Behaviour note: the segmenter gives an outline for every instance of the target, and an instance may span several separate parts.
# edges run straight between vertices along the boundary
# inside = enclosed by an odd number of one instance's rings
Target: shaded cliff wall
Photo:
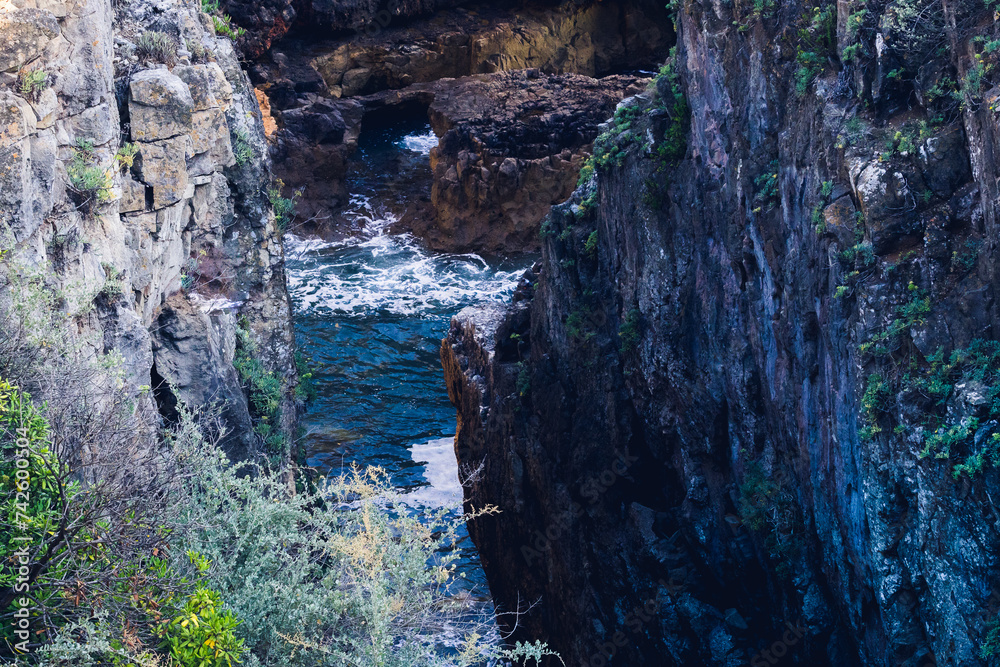
[[[10,271],[54,295],[73,294],[72,306],[57,299],[53,307],[64,309],[75,335],[96,354],[120,352],[127,381],[138,395],[149,385],[168,418],[179,399],[195,407],[223,401],[229,434],[225,444],[234,459],[260,455],[263,443],[252,427],[254,418],[233,362],[237,347],[237,319],[242,317],[257,355],[283,382],[283,432],[290,434],[295,424],[293,338],[280,238],[265,190],[270,170],[258,103],[229,40],[217,36],[196,2],[174,2],[163,8],[139,1],[114,6],[107,0],[40,2],[19,0],[0,6],[0,35],[5,45],[0,63],[0,220]],[[146,31],[160,32],[166,48],[150,59],[136,47]],[[45,82],[34,89],[23,82],[32,71]],[[288,452],[269,452],[282,459]]]
[[[766,664],[979,665],[997,609],[997,512],[990,490],[997,481],[997,430],[996,125],[990,60],[978,45],[995,38],[992,17],[980,4],[923,3],[921,11],[934,29],[916,39],[897,28],[900,4],[803,6],[687,3],[678,9],[677,79],[628,102],[605,128],[605,155],[593,181],[551,212],[541,262],[505,312],[463,311],[441,349],[450,391],[460,417],[456,442],[471,506],[498,505],[503,513],[475,520],[470,528],[499,604],[508,611],[536,604],[519,619],[516,637],[545,638],[572,664]],[[664,161],[675,146],[678,91],[691,111],[684,159]]]

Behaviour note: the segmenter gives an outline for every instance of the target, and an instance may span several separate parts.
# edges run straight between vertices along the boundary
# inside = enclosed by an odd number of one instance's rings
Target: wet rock
[[[410,222],[409,227],[436,248],[452,251],[518,252],[538,248],[538,231],[551,206],[567,199],[575,188],[581,167],[597,134],[597,126],[610,115],[627,92],[641,90],[649,80],[626,77],[589,78],[577,75],[544,75],[515,72],[463,79],[438,86],[429,113],[441,144],[431,151],[433,219]]]

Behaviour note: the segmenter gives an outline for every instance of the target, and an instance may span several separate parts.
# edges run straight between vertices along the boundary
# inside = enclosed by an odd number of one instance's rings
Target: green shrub
[[[805,547],[803,533],[802,519],[796,510],[796,501],[775,476],[767,474],[759,462],[751,461],[747,465],[739,491],[738,512],[744,526],[761,536],[770,558],[776,561],[776,573],[783,578],[790,575],[793,563]]]
[[[282,193],[285,185],[281,179],[277,179],[272,187],[268,188],[267,194],[275,215],[275,223],[279,230],[284,231],[293,218],[297,199],[301,196],[301,190],[296,190],[291,198],[284,197]]]
[[[254,160],[255,156],[252,146],[250,144],[249,136],[245,130],[237,128],[233,131],[232,144],[235,159],[238,166],[242,167],[248,165]]]
[[[232,667],[233,663],[238,663],[245,652],[244,640],[237,637],[235,632],[239,622],[231,610],[222,608],[222,600],[218,592],[201,587],[190,595],[179,615],[158,631],[164,638],[163,648],[168,648],[172,658],[182,667]]]
[[[169,66],[176,64],[177,56],[177,44],[169,34],[157,31],[145,31],[136,38],[136,54],[142,63],[152,62],[165,64]]]
[[[247,394],[251,416],[254,420],[254,428],[264,444],[266,453],[276,462],[281,462],[287,448],[287,441],[281,430],[283,391],[281,379],[273,372],[265,368],[261,359],[258,347],[251,334],[248,323],[244,317],[239,323],[237,330],[237,343],[234,364]]]
[[[754,179],[755,191],[753,201],[756,205],[755,212],[759,212],[772,209],[780,202],[779,186],[780,182],[779,178],[780,166],[780,162],[776,159],[771,161],[765,171]]]
[[[342,477],[317,482],[316,488],[290,494],[286,474],[250,465],[231,467],[219,452],[198,441],[200,432],[189,418],[183,418],[175,449],[187,472],[176,502],[182,509],[173,552],[195,551],[212,562],[203,584],[219,593],[242,623],[236,630],[245,643],[247,665],[282,667],[356,665],[361,667],[470,666],[500,652],[490,647],[478,622],[447,604],[456,583],[454,540],[462,519],[449,518],[448,510],[410,512],[390,485],[387,474],[379,469],[356,469]],[[436,654],[433,629],[447,622],[466,643],[458,656],[444,657]]]
[[[518,373],[516,383],[516,388],[519,396],[523,398],[527,396],[530,392],[531,382],[530,368],[529,365],[523,362],[518,362]]]
[[[831,4],[823,8],[817,7],[813,8],[812,14],[805,17],[808,22],[807,26],[799,30],[799,42],[796,59],[797,65],[795,76],[795,91],[798,96],[804,96],[812,82],[822,71],[829,58],[833,55],[836,42],[836,4]]]
[[[112,265],[106,263],[102,263],[102,267],[105,271],[106,277],[106,281],[98,294],[110,300],[116,299],[124,293],[125,281],[120,271]]]
[[[212,15],[212,20],[216,33],[223,35],[233,40],[244,36],[247,32],[244,28],[233,25],[231,17],[224,14],[222,15]]]
[[[627,314],[619,330],[619,338],[621,339],[620,350],[623,354],[627,354],[634,350],[641,338],[641,312],[637,309],[631,309]]]
[[[667,111],[670,120],[662,142],[656,146],[656,155],[663,163],[670,163],[683,158],[687,148],[687,138],[690,122],[690,114],[684,93],[681,78],[676,66],[677,60],[676,47],[672,47],[667,62],[661,69],[657,77],[657,90],[661,92],[664,88],[668,91],[660,101],[661,107]],[[665,81],[666,86],[662,85]]]
[[[316,399],[318,395],[314,380],[314,374],[310,368],[309,361],[301,351],[296,351],[295,358],[296,368],[299,382],[295,390],[296,399],[306,404],[312,403]]]
[[[92,140],[78,139],[76,143],[71,149],[72,155],[70,163],[67,167],[67,173],[69,180],[69,187],[73,191],[78,208],[83,211],[89,213],[98,205],[110,201],[112,197],[113,175],[111,169],[103,169],[98,164]]]
[[[18,88],[23,96],[28,99],[33,101],[37,101],[40,95],[49,85],[48,74],[44,71],[39,69],[33,70],[23,69],[18,72]]]
[[[116,153],[115,158],[120,170],[125,171],[132,168],[135,158],[139,152],[139,148],[137,144],[125,142],[121,146]]]

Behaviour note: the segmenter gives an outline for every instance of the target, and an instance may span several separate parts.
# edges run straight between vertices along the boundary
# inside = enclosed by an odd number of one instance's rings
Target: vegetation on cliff
[[[2,324],[9,336],[0,346],[0,532],[2,653],[24,664],[216,667],[235,665],[472,665],[488,657],[513,659],[548,653],[541,645],[523,646],[510,651],[497,648],[480,619],[465,614],[460,600],[453,598],[457,552],[452,549],[458,522],[444,511],[417,516],[394,492],[385,474],[374,467],[332,480],[314,480],[305,490],[291,491],[286,471],[252,462],[234,466],[217,446],[223,431],[210,409],[195,413],[180,405],[177,424],[160,427],[149,393],[135,395],[123,388],[114,355],[91,357],[73,349],[66,335],[49,327],[44,341],[9,312]],[[460,640],[450,656],[438,649],[445,626]],[[49,326],[67,323],[58,316]]]

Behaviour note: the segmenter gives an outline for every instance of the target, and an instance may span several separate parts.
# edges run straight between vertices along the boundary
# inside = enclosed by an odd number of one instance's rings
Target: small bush
[[[232,25],[232,18],[224,14],[222,15],[212,15],[212,20],[216,33],[227,37],[233,40],[243,37],[247,32],[244,28]]]
[[[282,193],[285,185],[281,179],[277,179],[274,185],[267,190],[268,198],[272,205],[275,217],[275,222],[278,229],[282,231],[286,230],[288,225],[294,217],[296,202],[302,193],[301,190],[296,190],[291,198],[284,197]]]
[[[121,171],[125,171],[132,168],[135,158],[139,152],[139,148],[137,144],[125,142],[116,153],[115,158]]]
[[[301,351],[296,351],[295,356],[295,360],[299,383],[296,387],[295,392],[296,399],[306,404],[312,403],[317,398],[318,394],[314,380],[314,374],[309,364],[310,362]]]
[[[244,129],[235,129],[233,132],[232,142],[233,152],[238,166],[242,167],[247,165],[253,161],[255,156],[252,146],[250,145],[249,136]]]
[[[756,205],[755,212],[759,212],[763,210],[769,210],[774,207],[780,202],[779,187],[779,181],[780,163],[776,158],[770,162],[766,170],[754,179],[755,191],[753,201]]]
[[[254,427],[264,444],[266,453],[276,462],[282,462],[287,446],[287,441],[280,431],[282,411],[283,389],[281,379],[273,372],[266,369],[261,361],[258,347],[251,334],[248,323],[245,318],[240,320],[237,331],[237,344],[234,365],[239,374],[248,398],[250,411],[255,423]]]
[[[37,101],[40,95],[49,85],[49,80],[46,72],[42,70],[32,70],[22,69],[18,74],[18,87],[22,95],[26,98],[32,101]]]
[[[211,52],[198,41],[186,40],[185,44],[187,49],[191,54],[191,61],[194,63],[206,63],[212,61],[213,59]]]
[[[102,268],[104,268],[106,275],[106,280],[99,294],[109,300],[115,299],[124,293],[125,282],[124,278],[117,268],[107,263],[102,263]]]
[[[177,46],[173,38],[166,33],[155,31],[145,31],[136,40],[136,54],[143,63],[155,62],[173,66],[177,59]]]
[[[164,637],[163,647],[168,649],[173,660],[185,667],[231,667],[234,663],[239,663],[241,657],[246,651],[244,640],[237,637],[235,632],[239,622],[231,610],[223,609],[221,596],[211,589],[199,587],[188,599],[180,614],[158,632]]]
[[[620,350],[623,354],[627,354],[635,349],[641,337],[641,312],[637,309],[632,309],[628,313],[620,328],[619,335],[621,342]]]
[[[75,145],[71,148],[72,156],[71,161],[67,168],[70,189],[74,192],[77,205],[79,209],[89,213],[98,205],[109,201],[112,197],[113,178],[111,170],[102,168],[96,164],[97,158],[95,154],[93,142],[85,139],[78,139]]]

